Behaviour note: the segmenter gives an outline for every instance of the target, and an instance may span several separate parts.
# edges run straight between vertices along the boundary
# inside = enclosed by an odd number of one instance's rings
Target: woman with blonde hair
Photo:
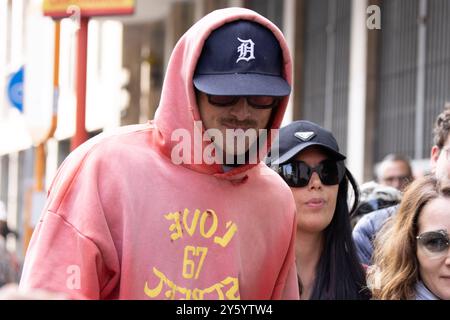
[[[375,241],[374,265],[369,275],[368,283],[372,290],[373,298],[386,300],[399,299],[434,300],[439,299],[450,300],[450,258],[449,245],[450,219],[450,185],[439,181],[435,176],[426,176],[413,182],[407,189],[403,197],[398,213],[385,225]]]

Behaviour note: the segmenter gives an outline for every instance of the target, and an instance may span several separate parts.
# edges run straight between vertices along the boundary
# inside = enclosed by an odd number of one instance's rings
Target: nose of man
[[[230,114],[234,116],[238,121],[243,121],[249,119],[251,115],[251,107],[248,103],[246,99],[242,98],[236,103],[236,104],[232,106],[230,110]]]
[[[399,190],[401,189],[402,185],[402,181],[399,179],[395,179],[391,184],[391,186]]]

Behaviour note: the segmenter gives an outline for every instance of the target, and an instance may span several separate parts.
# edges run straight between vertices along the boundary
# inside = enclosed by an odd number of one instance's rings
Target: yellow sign
[[[43,0],[43,12],[45,16],[49,16],[55,18],[62,18],[71,16],[74,11],[79,11],[80,15],[85,17],[98,16],[123,15],[129,15],[134,13],[135,1],[133,0]]]

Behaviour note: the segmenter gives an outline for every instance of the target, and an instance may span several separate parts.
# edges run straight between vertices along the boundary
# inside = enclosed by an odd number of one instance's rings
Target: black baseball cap
[[[319,146],[329,152],[331,156],[338,160],[346,160],[345,156],[339,152],[339,145],[331,132],[310,121],[301,120],[299,121],[295,121],[279,130],[278,142],[273,145],[279,148],[278,156],[272,151],[265,162],[270,166],[280,165],[290,161],[293,158],[301,151],[312,146]],[[274,158],[271,158],[271,154]]]
[[[213,31],[206,40],[196,67],[193,81],[196,89],[207,94],[218,95],[245,96],[273,96],[282,97],[290,94],[291,88],[283,76],[283,54],[278,41],[270,30],[256,22],[244,20],[238,20],[226,24]]]

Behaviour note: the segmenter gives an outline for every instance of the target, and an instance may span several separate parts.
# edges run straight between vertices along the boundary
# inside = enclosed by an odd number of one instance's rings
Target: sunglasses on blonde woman
[[[447,255],[449,246],[449,238],[448,234],[446,230],[439,230],[435,231],[431,231],[423,233],[416,237],[419,244],[424,250],[425,254],[432,258],[439,258]]]

